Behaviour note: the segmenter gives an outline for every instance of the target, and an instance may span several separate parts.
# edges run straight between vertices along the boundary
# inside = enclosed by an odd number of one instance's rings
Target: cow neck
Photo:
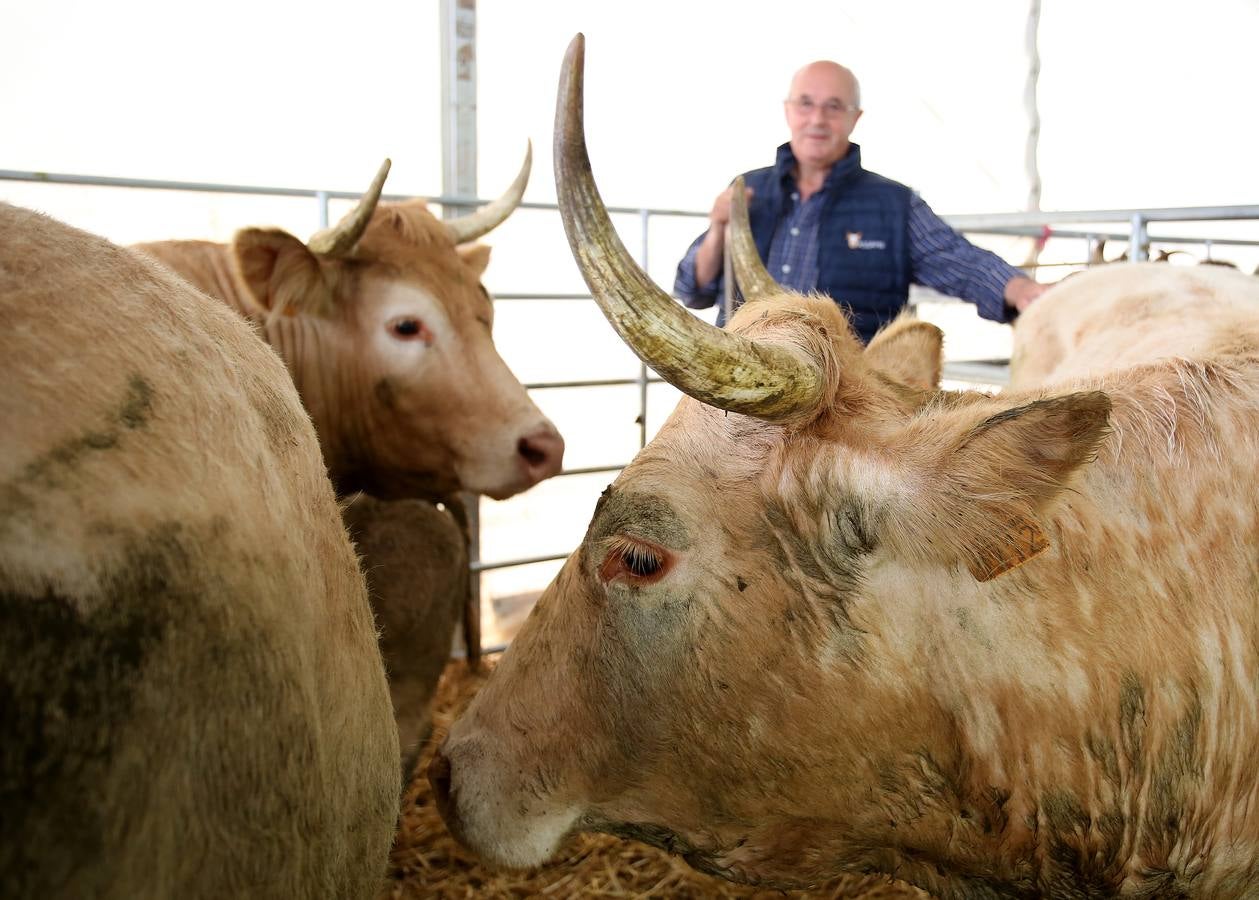
[[[230,247],[223,245],[208,245],[207,257],[209,265],[196,273],[197,278],[188,278],[209,295],[223,298],[228,305],[247,318],[251,318],[256,315],[257,307],[235,271]],[[189,277],[187,273],[181,270],[180,274]]]
[[[328,468],[335,472],[346,456],[347,443],[353,444],[352,423],[341,421],[341,415],[347,407],[343,368],[335,363],[338,355],[330,339],[331,329],[322,322],[306,314],[290,317],[282,317],[262,324],[263,332],[267,341],[284,360],[303,403],[315,426]]]

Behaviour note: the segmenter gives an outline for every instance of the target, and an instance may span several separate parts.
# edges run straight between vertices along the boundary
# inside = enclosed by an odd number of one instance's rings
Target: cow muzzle
[[[480,744],[468,741],[453,746],[448,742],[435,752],[427,771],[436,805],[452,836],[471,851],[490,864],[512,869],[533,867],[546,862],[578,820],[580,811],[553,802],[535,785],[528,785],[511,777],[509,773],[522,771],[521,767],[507,765],[485,753]]]

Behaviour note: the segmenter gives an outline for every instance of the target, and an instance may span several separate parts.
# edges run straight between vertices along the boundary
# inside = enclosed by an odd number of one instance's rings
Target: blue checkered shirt
[[[981,317],[1001,322],[1010,321],[1011,311],[1004,301],[1005,284],[1023,273],[993,253],[972,244],[936,215],[915,192],[910,199],[908,218],[911,281],[942,293],[974,302]],[[784,214],[775,231],[766,265],[770,274],[783,286],[805,294],[816,289],[818,272],[818,231],[826,191],[818,191],[802,203],[794,187],[784,199]],[[694,281],[695,257],[700,244],[697,239],[678,266],[674,293],[689,298],[710,296],[709,303],[687,302],[692,306],[707,306],[716,300],[719,280],[697,286]]]

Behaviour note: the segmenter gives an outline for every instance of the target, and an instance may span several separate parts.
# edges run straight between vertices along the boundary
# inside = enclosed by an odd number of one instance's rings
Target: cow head
[[[983,606],[1008,572],[1046,548],[1041,515],[1098,444],[1107,416],[1108,398],[1095,392],[1016,404],[980,395],[948,395],[904,383],[931,377],[940,344],[918,369],[902,360],[899,377],[877,363],[922,345],[921,328],[898,328],[864,350],[833,301],[782,293],[746,303],[723,332],[685,313],[644,275],[617,239],[593,183],[580,131],[580,35],[565,60],[556,130],[557,183],[570,242],[596,299],[640,356],[687,394],[664,427],[600,498],[585,537],[539,602],[484,689],[450,733],[428,771],[442,812],[455,835],[491,861],[516,867],[542,863],[571,830],[603,830],[682,852],[695,867],[730,878],[785,886],[813,882],[842,869],[932,866],[948,848],[931,844],[941,815],[999,815],[1000,797],[970,793],[951,715],[936,686],[948,680],[951,657],[938,621],[953,614],[971,616],[976,627],[999,627]]]
[[[380,497],[440,496],[460,488],[504,499],[560,471],[564,441],[498,355],[491,338],[494,307],[480,279],[490,258],[487,246],[468,244],[502,222],[519,203],[528,179],[531,155],[527,155],[519,176],[503,197],[469,217],[441,222],[419,201],[377,204],[388,168],[387,160],[363,200],[337,226],[315,235],[307,244],[281,230],[249,228],[234,236],[233,253],[240,280],[247,286],[271,342],[286,359],[319,435],[331,476],[341,494],[364,489]]]

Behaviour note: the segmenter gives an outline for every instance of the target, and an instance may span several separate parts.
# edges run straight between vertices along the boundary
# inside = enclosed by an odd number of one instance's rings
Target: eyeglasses
[[[837,99],[832,99],[820,104],[816,103],[811,97],[804,97],[790,98],[785,102],[797,112],[805,116],[809,116],[816,110],[820,109],[825,118],[836,118],[857,109],[855,105],[849,104]]]

